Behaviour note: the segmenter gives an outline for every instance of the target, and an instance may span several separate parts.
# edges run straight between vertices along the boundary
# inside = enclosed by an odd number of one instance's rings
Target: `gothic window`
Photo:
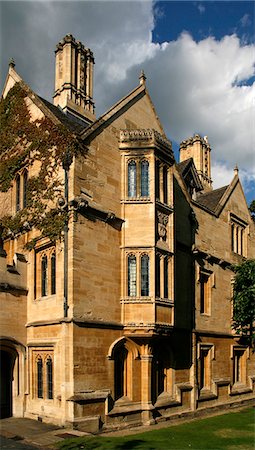
[[[164,166],[163,169],[163,201],[166,205],[168,202],[168,171],[166,166]]]
[[[128,165],[128,197],[136,197],[137,193],[136,185],[137,171],[136,162],[134,161],[130,161]]]
[[[133,255],[129,255],[128,258],[128,296],[136,296],[136,257]]]
[[[50,357],[48,357],[46,363],[46,369],[47,387],[47,398],[49,399],[53,399],[53,369],[52,358]]]
[[[33,348],[32,351],[32,374],[31,379],[33,396],[37,398],[44,399],[53,400],[53,351],[43,348]]]
[[[20,210],[21,206],[20,202],[21,198],[20,200],[21,183],[20,175],[18,174],[16,178],[16,212],[18,212]]]
[[[160,257],[157,253],[156,255],[156,271],[155,269],[156,274],[155,285],[156,297],[160,297],[160,286],[161,282],[160,278]]]
[[[152,371],[151,388],[152,400],[154,404],[158,398],[163,392],[167,393],[171,395],[173,388],[173,372],[171,352],[167,349],[166,349],[162,343],[158,348],[153,348]]]
[[[145,254],[141,256],[141,296],[149,296],[149,256]]]
[[[43,398],[43,362],[41,357],[39,357],[37,361],[37,397],[39,398]]]
[[[56,256],[54,252],[51,257],[51,293],[52,295],[56,293]]]
[[[47,257],[45,254],[42,258],[41,263],[41,296],[47,296],[48,288],[48,264]]]
[[[231,214],[230,220],[231,222],[231,249],[234,253],[245,256],[245,230],[247,226],[247,224],[240,219],[235,216]]]
[[[141,181],[141,196],[144,197],[148,197],[149,195],[149,162],[145,160],[143,160],[140,165]]]
[[[23,207],[24,209],[27,205],[27,187],[28,173],[26,169],[23,174]]]
[[[168,280],[168,259],[166,256],[164,259],[164,298],[168,298],[169,297]]]
[[[160,163],[157,159],[155,169],[155,193],[156,199],[160,200]]]

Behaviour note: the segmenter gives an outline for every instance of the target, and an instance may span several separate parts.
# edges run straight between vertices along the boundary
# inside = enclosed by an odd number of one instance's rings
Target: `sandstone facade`
[[[61,201],[58,207],[69,211],[69,221],[61,239],[56,242],[40,235],[35,225],[5,236],[0,242],[1,362],[2,416],[22,416],[95,431],[104,427],[122,427],[131,424],[148,424],[174,416],[209,408],[228,406],[254,399],[254,355],[247,344],[240,341],[231,328],[232,307],[231,298],[233,275],[231,264],[255,257],[254,229],[237,172],[229,186],[213,191],[211,177],[210,146],[207,139],[196,135],[181,144],[181,162],[176,164],[171,144],[166,137],[149,96],[143,73],[137,87],[99,118],[95,120],[92,84],[94,59],[91,51],[68,34],[56,49],[56,88],[53,106],[36,95],[22,80],[11,63],[3,94],[4,99],[10,94],[12,87],[19,83],[26,92],[25,101],[32,122],[45,118],[68,129],[77,136],[83,151],[74,155],[67,167],[60,165],[56,176],[62,183]],[[33,164],[18,168],[9,189],[0,193],[0,217],[17,214],[17,197],[22,196],[20,208],[25,206],[26,180],[36,176],[43,162],[34,160]],[[36,243],[31,251],[24,246],[34,238]]]

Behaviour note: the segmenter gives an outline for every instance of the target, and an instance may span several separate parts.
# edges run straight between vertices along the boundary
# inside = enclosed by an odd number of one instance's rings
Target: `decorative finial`
[[[13,58],[11,58],[9,62],[9,67],[10,67],[14,68],[15,66],[15,62]]]
[[[146,79],[146,77],[143,70],[141,70],[141,73],[139,77],[140,83],[140,85],[145,85]]]
[[[237,165],[236,163],[234,170],[234,174],[237,175],[238,175],[239,170]]]

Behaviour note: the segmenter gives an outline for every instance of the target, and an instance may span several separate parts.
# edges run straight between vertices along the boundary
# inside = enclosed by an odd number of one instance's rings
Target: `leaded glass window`
[[[41,358],[40,357],[37,361],[37,397],[39,398],[43,398],[43,363]]]
[[[48,267],[47,257],[45,254],[42,258],[41,263],[41,296],[47,296],[48,282],[48,274],[47,265]]]
[[[129,255],[128,258],[128,296],[136,296],[136,257],[133,255]]]
[[[16,211],[17,213],[20,209],[20,205],[21,207],[20,202],[20,175],[17,175],[16,180]]]
[[[164,259],[164,298],[168,298],[169,294],[168,289],[168,260],[166,256]]]
[[[27,171],[26,169],[23,175],[23,207],[25,208],[27,205],[27,180],[28,176]]]
[[[143,160],[140,165],[141,175],[141,196],[144,197],[148,197],[149,195],[149,162],[145,160]]]
[[[141,296],[148,296],[149,294],[149,256],[147,255],[142,255],[141,260]]]
[[[56,292],[56,256],[54,252],[51,257],[51,294],[55,294]]]
[[[137,173],[136,162],[134,161],[130,161],[128,165],[128,197],[136,197],[137,193],[136,185]]]
[[[47,398],[49,399],[53,399],[53,366],[51,357],[48,357],[46,364],[46,368],[47,384]]]

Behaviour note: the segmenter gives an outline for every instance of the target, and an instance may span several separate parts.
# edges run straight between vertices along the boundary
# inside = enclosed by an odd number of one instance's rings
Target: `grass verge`
[[[91,450],[150,450],[189,449],[216,450],[251,450],[255,448],[254,428],[255,418],[255,412],[254,408],[249,408],[243,410],[222,415],[194,421],[177,425],[173,425],[166,428],[156,429],[143,433],[119,437],[106,437],[102,436],[67,439],[57,444],[57,449],[67,450],[71,449],[76,450],[80,449]]]

